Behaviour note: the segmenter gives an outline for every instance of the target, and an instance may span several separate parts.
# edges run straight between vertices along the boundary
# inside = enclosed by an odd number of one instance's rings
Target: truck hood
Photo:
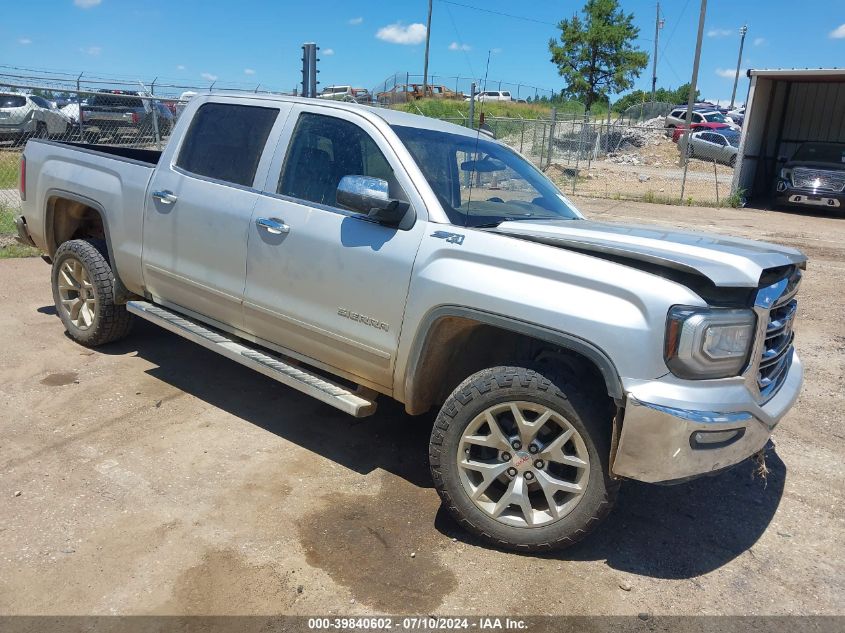
[[[757,287],[764,269],[806,262],[806,256],[796,249],[764,242],[657,226],[614,224],[584,220],[504,221],[495,230],[500,233],[544,244],[590,253],[600,257],[604,255],[642,261],[705,276],[717,286],[730,287]]]

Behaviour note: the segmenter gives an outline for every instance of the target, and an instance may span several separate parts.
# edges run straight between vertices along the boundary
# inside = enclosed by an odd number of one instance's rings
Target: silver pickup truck
[[[209,95],[193,98],[162,152],[32,140],[22,158],[20,239],[38,246],[52,265],[52,288],[58,314],[72,339],[93,347],[127,336],[134,318],[145,319],[357,417],[374,413],[378,396],[397,399],[411,415],[439,409],[430,437],[430,469],[441,499],[464,527],[497,545],[527,552],[565,546],[584,538],[611,509],[622,479],[672,483],[725,469],[760,451],[798,396],[803,377],[792,334],[798,286],[807,259],[797,250],[760,242],[661,228],[600,223],[585,219],[549,180],[516,152],[476,131],[405,113],[327,101],[248,95]]]

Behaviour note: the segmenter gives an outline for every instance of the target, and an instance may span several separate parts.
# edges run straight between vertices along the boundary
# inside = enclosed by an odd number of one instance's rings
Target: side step
[[[294,362],[269,353],[233,336],[216,330],[180,314],[146,301],[129,301],[126,306],[129,312],[138,316],[282,383],[356,417],[363,417],[373,414],[376,409],[376,402],[307,370],[296,366]]]

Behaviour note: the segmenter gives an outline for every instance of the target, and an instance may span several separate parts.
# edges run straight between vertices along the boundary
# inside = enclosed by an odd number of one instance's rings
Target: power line
[[[558,24],[545,21],[530,17],[517,15],[480,7],[470,5],[452,1],[454,0],[437,0],[440,2],[469,9],[519,20],[556,27],[558,26]]]

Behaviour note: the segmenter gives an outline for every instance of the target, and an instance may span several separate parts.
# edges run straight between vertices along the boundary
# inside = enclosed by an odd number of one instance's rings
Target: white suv
[[[500,101],[513,101],[510,91],[483,91],[475,94],[475,101],[479,102]],[[466,97],[464,101],[470,101],[472,97]]]
[[[65,134],[71,123],[71,119],[57,109],[48,101],[41,96],[13,93],[0,93],[0,140],[12,140],[16,142],[21,142],[32,136],[43,138]]]

